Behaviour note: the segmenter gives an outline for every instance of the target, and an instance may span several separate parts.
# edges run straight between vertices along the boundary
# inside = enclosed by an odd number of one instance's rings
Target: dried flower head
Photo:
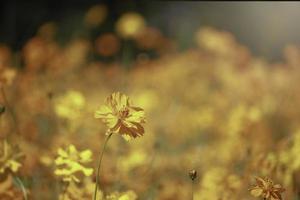
[[[58,149],[58,156],[55,160],[56,169],[54,173],[58,176],[62,177],[63,182],[80,182],[78,176],[79,174],[83,174],[85,176],[91,176],[93,172],[93,169],[85,166],[83,166],[87,163],[91,162],[92,153],[90,150],[86,150],[79,152],[74,145],[69,145],[65,150],[61,148]]]
[[[274,184],[270,179],[266,178],[255,177],[256,181],[256,185],[254,185],[251,189],[250,187],[250,192],[253,196],[257,197],[261,197],[267,200],[282,200],[281,193],[285,191],[285,190],[282,186],[278,184]]]
[[[22,154],[17,146],[13,146],[9,144],[6,140],[0,142],[0,174],[2,174],[6,172],[6,170],[8,170],[14,173],[16,173],[21,166],[21,163],[19,162],[23,155]]]
[[[129,97],[119,92],[110,95],[106,100],[105,105],[102,105],[95,113],[95,118],[100,118],[106,124],[109,129],[109,132],[118,133],[120,134],[127,140],[141,136],[144,134],[144,129],[142,125],[145,121],[145,116],[144,111],[142,108],[131,106],[129,102]]]
[[[192,181],[194,181],[197,177],[197,171],[196,170],[192,170],[189,172],[189,176]]]

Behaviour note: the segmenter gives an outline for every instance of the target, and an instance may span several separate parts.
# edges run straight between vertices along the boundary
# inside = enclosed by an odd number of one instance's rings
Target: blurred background
[[[105,140],[108,127],[99,119],[94,117],[95,112],[113,92],[120,92],[129,96],[131,105],[144,109],[146,117],[145,134],[128,142],[117,134],[112,135],[104,155],[100,176],[99,200],[174,200],[191,199],[194,193],[194,200],[247,200],[257,199],[278,200],[285,199],[300,200],[300,52],[300,28],[298,24],[300,17],[300,2],[223,2],[115,0],[107,1],[85,0],[47,1],[25,1],[9,0],[0,2],[0,200],[23,200],[25,190],[30,200],[92,200],[96,174],[92,170],[96,168],[101,146]],[[115,119],[122,120],[129,115],[126,109],[113,113]],[[274,188],[278,189],[271,198],[263,193]],[[17,183],[16,176],[24,184],[23,191]],[[197,171],[197,177],[188,175],[191,170]]]
[[[234,34],[241,43],[249,47],[254,54],[259,56],[263,56],[271,60],[281,59],[281,50],[283,46],[292,43],[299,43],[300,28],[296,25],[300,17],[300,4],[297,2],[209,2],[185,1],[155,1],[121,0],[103,1],[91,0],[87,1],[83,0],[67,0],[61,1],[53,0],[27,1],[7,0],[0,2],[0,24],[1,28],[0,37],[0,41],[12,45],[14,49],[18,49],[24,44],[26,40],[34,35],[38,27],[42,25],[45,21],[56,21],[62,28],[60,30],[61,34],[70,32],[77,28],[78,21],[73,19],[79,19],[90,6],[99,3],[104,3],[108,6],[109,12],[108,16],[109,20],[105,25],[107,30],[114,28],[110,25],[123,13],[129,11],[135,11],[141,13],[147,20],[149,24],[158,28],[164,32],[167,36],[172,38],[179,42],[179,47],[183,49],[193,45],[193,34],[198,27],[206,25],[226,30]]]

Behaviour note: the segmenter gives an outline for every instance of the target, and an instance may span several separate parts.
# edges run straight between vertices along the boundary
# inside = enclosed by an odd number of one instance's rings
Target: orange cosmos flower
[[[256,181],[256,185],[251,188],[250,191],[253,196],[257,197],[261,197],[267,200],[282,200],[281,193],[285,191],[285,190],[282,186],[278,184],[274,184],[270,179],[266,178],[255,177]]]
[[[141,136],[144,134],[144,129],[142,125],[145,121],[145,116],[144,111],[142,108],[131,106],[129,102],[129,97],[119,92],[117,92],[112,94],[106,99],[105,104],[100,107],[95,113],[95,118],[100,118],[105,123],[108,128],[108,132],[119,133],[127,140]]]

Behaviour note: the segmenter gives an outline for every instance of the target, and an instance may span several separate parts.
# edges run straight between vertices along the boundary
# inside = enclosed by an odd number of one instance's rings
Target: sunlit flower
[[[143,17],[140,14],[132,12],[128,12],[130,13],[126,13],[120,17],[116,24],[116,30],[119,35],[123,38],[130,39],[128,38],[133,38],[140,34],[143,30],[145,27],[145,21]]]
[[[60,97],[55,100],[55,111],[58,116],[63,118],[70,119],[74,119],[79,117],[80,116],[80,112],[83,108],[85,105],[85,99],[83,95],[78,91],[74,90],[69,90],[66,94]]]
[[[2,70],[0,70],[0,86],[5,85],[11,85],[13,82],[17,74],[17,71],[15,69],[11,68],[6,68]]]
[[[9,144],[6,140],[5,140],[1,142],[0,147],[0,174],[2,174],[6,172],[6,170],[8,170],[14,173],[16,173],[19,169],[21,166],[20,160],[23,155],[22,154],[17,146],[13,146]]]
[[[54,174],[60,177],[62,177],[63,182],[80,182],[79,178],[78,177],[79,174],[83,174],[85,176],[91,176],[93,172],[93,169],[85,166],[85,164],[91,162],[92,158],[92,153],[90,150],[86,150],[79,152],[74,145],[69,145],[65,150],[61,148],[58,149],[58,156],[55,160],[56,168]]]
[[[268,200],[280,200],[282,199],[281,195],[285,190],[282,186],[278,184],[274,184],[270,179],[266,178],[255,177],[256,181],[256,185],[251,188],[250,191],[251,194],[256,197],[260,197],[265,199]]]
[[[144,111],[142,108],[131,106],[129,101],[129,97],[119,92],[117,92],[112,94],[106,99],[105,104],[100,107],[95,113],[95,118],[101,119],[106,124],[109,129],[109,132],[118,133],[122,135],[126,140],[140,136],[144,135],[144,129],[142,125],[145,121],[145,116]]]

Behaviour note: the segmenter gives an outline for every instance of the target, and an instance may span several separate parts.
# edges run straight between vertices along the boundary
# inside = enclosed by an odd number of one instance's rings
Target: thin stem
[[[27,195],[26,189],[25,188],[21,180],[19,179],[21,178],[15,177],[15,179],[20,187],[22,191],[24,199],[24,200],[28,200]]]
[[[194,181],[192,179],[192,200],[194,200]]]
[[[69,183],[67,183],[64,188],[63,195],[62,199],[64,200],[66,196],[68,187],[69,187]]]
[[[10,113],[13,123],[15,127],[15,130],[18,135],[20,135],[20,132],[16,117],[7,99],[5,91],[3,86],[0,86],[2,97],[3,95],[3,99],[9,113]]]
[[[113,133],[112,132],[108,134],[103,145],[99,160],[98,165],[96,176],[96,181],[95,185],[94,198],[92,199],[96,200],[98,188],[99,182],[99,176],[101,164],[104,153],[105,150],[108,142]]]

